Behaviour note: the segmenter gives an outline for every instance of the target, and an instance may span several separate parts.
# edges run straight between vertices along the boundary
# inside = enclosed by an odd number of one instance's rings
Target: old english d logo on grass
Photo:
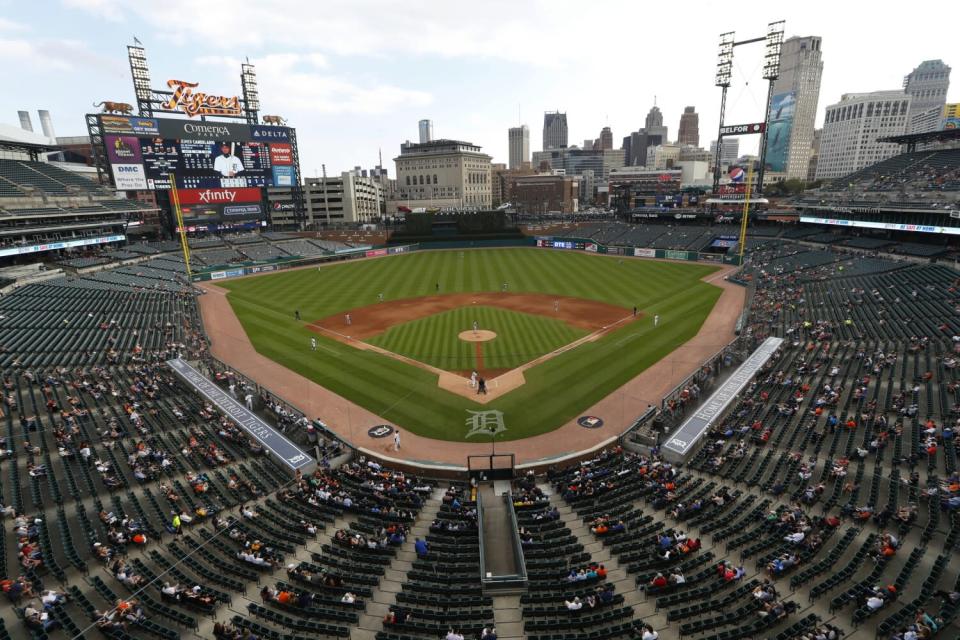
[[[496,410],[476,411],[468,410],[467,412],[472,415],[464,421],[471,428],[464,438],[469,438],[477,435],[481,435],[493,437],[507,430],[503,421],[503,412]]]

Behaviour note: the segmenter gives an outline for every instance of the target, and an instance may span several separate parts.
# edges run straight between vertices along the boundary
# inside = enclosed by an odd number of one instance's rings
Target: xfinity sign
[[[765,123],[754,123],[750,124],[732,125],[721,127],[720,130],[720,136],[733,135],[762,134],[765,130]]]
[[[261,189],[252,187],[242,188],[218,188],[196,189],[178,189],[179,200],[181,204],[198,204],[202,205],[244,203],[261,202]]]

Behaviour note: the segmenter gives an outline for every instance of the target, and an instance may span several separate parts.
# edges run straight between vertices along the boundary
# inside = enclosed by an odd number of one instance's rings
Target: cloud
[[[123,20],[119,3],[114,0],[63,0],[63,4],[69,8],[78,9],[92,14],[100,18],[113,22],[119,22]]]
[[[639,14],[639,7],[625,0],[608,4],[537,0],[487,0],[481,12],[457,2],[438,2],[434,0],[406,0],[401,4],[393,0],[288,0],[281,5],[254,0],[231,0],[227,11],[222,5],[191,0],[166,0],[162,5],[150,2],[115,3],[111,0],[63,0],[67,5],[115,20],[125,16],[131,23],[145,22],[159,28],[157,36],[181,44],[201,42],[209,49],[235,50],[239,41],[223,34],[242,34],[242,45],[255,51],[279,41],[294,43],[300,48],[343,56],[391,57],[401,53],[448,58],[496,59],[552,67],[579,59],[585,51],[579,46],[562,45],[578,34],[570,22],[576,16],[576,25],[599,25],[626,11]],[[601,45],[608,52],[630,50],[632,38],[600,37],[583,41],[588,49]],[[176,29],[169,29],[171,15],[190,17],[176,22]]]
[[[0,18],[0,31],[22,31],[27,30],[26,25],[1,17]]]
[[[122,60],[104,57],[91,51],[86,44],[79,41],[67,39],[25,39],[9,38],[0,40],[0,58],[7,63],[43,71],[54,72],[81,70],[88,72],[93,69],[112,74],[121,73],[125,70]]]
[[[261,97],[269,97],[265,108],[270,109],[270,102],[282,105],[282,109],[317,114],[353,113],[358,114],[381,114],[401,107],[422,106],[432,102],[432,96],[427,92],[399,87],[389,83],[384,83],[375,78],[366,78],[363,83],[337,75],[317,72],[327,67],[326,57],[316,54],[276,53],[250,60],[257,67],[260,92]],[[222,69],[225,75],[234,73],[240,68],[241,60],[230,56],[211,55],[198,58],[199,63]]]

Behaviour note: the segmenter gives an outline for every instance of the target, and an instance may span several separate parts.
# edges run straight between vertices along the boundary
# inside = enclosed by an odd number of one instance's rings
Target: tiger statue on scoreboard
[[[286,120],[278,115],[264,115],[262,119],[263,120],[263,124],[268,125],[272,124],[275,125],[282,126],[286,125]]]
[[[129,115],[133,113],[133,106],[127,103],[121,102],[106,101],[99,103],[94,103],[93,106],[98,107],[102,106],[102,113],[114,113],[124,115]]]

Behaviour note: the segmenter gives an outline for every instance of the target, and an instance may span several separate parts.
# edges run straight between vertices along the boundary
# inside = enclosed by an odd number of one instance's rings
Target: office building
[[[611,128],[607,126],[602,128],[599,139],[599,148],[601,151],[613,149],[613,136]]]
[[[818,163],[820,150],[820,145],[822,134],[822,129],[815,129],[812,147],[812,152],[810,157],[806,179],[807,182],[813,182],[816,178],[816,168]]]
[[[878,91],[873,93],[843,94],[840,102],[827,106],[821,137],[820,150],[815,174],[817,179],[827,179],[838,178],[898,154],[902,150],[898,144],[877,142],[878,138],[906,133],[909,120],[911,97],[903,91]]]
[[[519,212],[544,214],[549,212],[574,213],[579,210],[580,178],[558,174],[537,174],[525,176],[514,176],[510,178],[508,186],[509,200]]]
[[[699,147],[699,117],[694,106],[687,106],[681,116],[679,125],[677,142],[681,145],[688,145],[694,147]]]
[[[782,175],[788,179],[806,179],[812,148],[823,66],[821,55],[821,38],[817,36],[790,37],[783,43],[780,60],[779,76],[774,83],[772,100],[768,117],[768,126],[766,138],[766,166],[768,171]]]
[[[671,144],[666,144],[652,145],[647,149],[646,158],[646,168],[651,169],[662,169],[673,168],[675,164],[679,162],[681,151],[681,146],[677,144]]]
[[[925,133],[939,131],[942,127],[944,116],[944,106],[936,106],[923,111],[911,110],[907,130],[911,133]]]
[[[386,195],[380,174],[363,176],[361,170],[355,169],[334,176],[306,178],[303,187],[303,221],[308,228],[341,223],[358,223],[371,222],[381,217]],[[289,188],[269,187],[267,191],[268,209],[272,225],[279,228],[297,228],[299,221],[296,203]]]
[[[489,208],[492,204],[491,173],[491,157],[481,151],[481,147],[468,142],[444,139],[424,143],[403,143],[399,157],[395,158],[397,177],[397,201],[410,208],[441,208],[474,209]]]
[[[679,161],[690,161],[705,162],[712,167],[713,159],[713,155],[707,150],[701,148],[688,145],[680,146]]]
[[[554,112],[547,112],[544,114],[543,131],[542,150],[547,150],[565,148],[568,146],[568,130],[566,113]]]
[[[525,125],[511,128],[508,131],[509,159],[509,168],[512,170],[520,169],[524,163],[530,163],[530,151],[529,128]]]
[[[533,165],[539,169],[546,166],[547,170],[554,172],[562,172],[566,175],[582,175],[585,170],[592,170],[599,182],[605,182],[610,171],[623,166],[623,155],[620,150],[607,150],[566,148],[533,153]]]
[[[645,128],[649,130],[654,127],[659,127],[663,125],[663,117],[659,107],[654,104],[654,105],[647,114],[645,122]]]
[[[721,172],[725,171],[731,165],[735,164],[739,155],[739,137],[724,137],[722,143],[720,157],[720,164]],[[710,145],[710,154],[714,159],[716,156],[716,141],[712,141]]]
[[[419,120],[419,141],[421,144],[431,142],[433,139],[433,125],[432,120],[427,119]]]
[[[926,60],[905,76],[903,84],[904,92],[911,97],[911,117],[908,127],[908,133],[921,133],[939,130],[939,122],[935,123],[926,113],[934,109],[942,111],[946,101],[951,68],[941,60]]]
[[[506,193],[505,184],[503,177],[510,172],[505,163],[491,163],[491,198],[492,206],[496,207],[505,201],[504,198]]]
[[[646,154],[649,147],[663,144],[668,142],[668,128],[662,125],[663,118],[660,110],[655,104],[646,115],[645,126],[636,132],[631,133],[629,140],[624,137],[624,160],[625,166],[645,166],[647,162]]]

